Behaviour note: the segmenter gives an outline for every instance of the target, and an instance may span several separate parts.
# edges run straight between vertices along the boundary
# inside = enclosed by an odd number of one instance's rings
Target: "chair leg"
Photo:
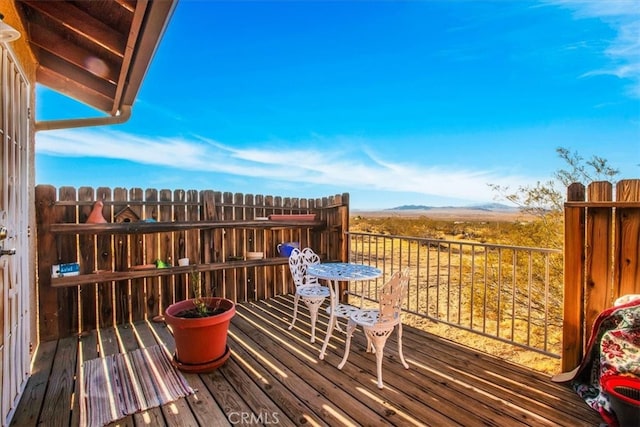
[[[374,348],[371,340],[369,336],[366,336],[367,340],[367,344],[366,351],[368,353],[375,353],[375,349]]]
[[[306,304],[308,308],[310,313],[311,331],[311,338],[310,342],[313,343],[315,342],[315,335],[316,323],[318,315],[318,311],[321,304],[322,304],[322,300],[318,301],[319,300],[305,300],[305,304]]]
[[[376,356],[377,378],[377,385],[379,389],[383,389],[382,372],[382,364],[384,353],[384,348],[389,335],[393,332],[393,328],[388,330],[383,330],[365,329],[365,333],[369,341],[373,344],[373,348]]]
[[[336,323],[336,316],[332,315],[330,315],[329,322],[327,329],[327,331],[324,342],[319,355],[319,360],[323,360],[325,356],[326,350],[329,340],[331,336]]]
[[[351,340],[353,333],[357,326],[353,321],[349,320],[346,327],[346,333],[345,350],[342,361],[338,364],[338,369],[341,370],[345,364],[348,358],[349,353]]]
[[[296,293],[294,298],[294,302],[293,317],[291,323],[288,328],[288,330],[292,330],[292,329],[297,318],[298,304],[300,296],[300,295]]]
[[[402,323],[398,323],[398,351],[401,363],[405,369],[409,369],[409,366],[405,360],[403,355],[402,338]]]

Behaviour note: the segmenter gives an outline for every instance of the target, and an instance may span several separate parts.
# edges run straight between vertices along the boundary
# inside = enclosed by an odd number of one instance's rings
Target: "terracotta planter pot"
[[[235,314],[235,303],[229,299],[213,297],[202,298],[209,307],[219,307],[226,310],[222,313],[206,317],[191,318],[179,317],[178,314],[194,307],[193,300],[184,300],[171,305],[165,310],[165,321],[172,331],[177,349],[173,359],[174,366],[181,370],[191,372],[207,372],[215,369],[223,364],[229,356],[230,352],[227,346],[227,333],[231,319]]]

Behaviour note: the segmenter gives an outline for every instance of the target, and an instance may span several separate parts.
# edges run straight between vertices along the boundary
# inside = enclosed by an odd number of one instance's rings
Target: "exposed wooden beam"
[[[52,70],[44,67],[37,68],[37,81],[42,84],[52,89],[102,111],[111,111],[113,104],[113,99],[103,95],[86,86],[81,85],[75,81],[58,74]]]
[[[126,36],[118,33],[112,28],[95,18],[70,4],[70,2],[54,1],[49,2],[41,1],[24,1],[23,3],[73,32],[79,36],[105,49],[115,55],[122,57],[126,44]]]
[[[134,12],[135,8],[135,6],[131,1],[127,0],[114,0],[114,3],[116,3],[122,7],[124,9],[130,12]]]
[[[52,31],[40,25],[33,23],[31,26],[31,43],[37,46],[41,49],[49,52],[53,55],[57,56],[68,62],[86,70],[98,77],[106,80],[114,84],[118,82],[118,77],[121,66],[118,64],[106,58],[97,58],[94,53],[87,50],[77,45],[71,44],[58,33]],[[115,59],[117,56],[110,55]]]
[[[59,57],[47,52],[41,51],[38,55],[40,59],[39,67],[57,70],[55,71],[63,79],[67,79],[75,80],[81,86],[88,88],[109,98],[113,99],[116,91],[116,85],[94,75],[85,70],[65,61]]]

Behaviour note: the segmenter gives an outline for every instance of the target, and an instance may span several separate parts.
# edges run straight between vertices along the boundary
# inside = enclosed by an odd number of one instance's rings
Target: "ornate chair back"
[[[406,269],[396,272],[389,281],[385,283],[380,293],[379,312],[379,316],[378,323],[399,322],[401,313],[402,305],[406,297],[409,278],[409,271],[407,267]]]
[[[318,283],[317,278],[308,276],[307,273],[307,269],[309,265],[320,263],[320,258],[312,249],[307,247],[302,250],[302,251],[296,248],[293,249],[289,257],[289,266],[292,276],[296,288],[306,285],[317,285]]]

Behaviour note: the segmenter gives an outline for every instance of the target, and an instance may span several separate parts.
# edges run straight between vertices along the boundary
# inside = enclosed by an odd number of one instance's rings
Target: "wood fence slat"
[[[130,280],[114,281],[114,291],[115,311],[114,315],[117,324],[130,321],[131,311],[130,303],[131,285]],[[129,261],[130,240],[133,236],[122,234],[114,235],[115,250],[114,253],[114,265],[115,271],[126,271],[130,268]],[[128,190],[120,187],[113,190],[113,196],[114,202],[112,210],[112,217],[109,222],[116,222],[117,215],[128,207]]]
[[[78,289],[74,286],[58,293],[58,302],[61,307],[66,307],[60,314],[59,327],[61,336],[71,335],[78,332],[77,318],[78,308]],[[72,263],[79,262],[77,242],[76,236],[70,235],[66,236],[57,236],[57,250],[59,263]],[[62,221],[69,223],[74,223],[78,220],[75,206],[64,206],[60,208],[63,210]],[[58,199],[72,201],[76,202],[76,189],[72,187],[60,187]]]
[[[612,211],[608,208],[587,208],[586,262],[587,268],[586,280],[585,319],[586,331],[590,331],[594,321],[603,310],[610,306],[612,291],[612,273],[611,256],[613,232],[612,227]],[[593,182],[587,186],[587,198],[591,201],[612,201],[612,185],[607,182]]]
[[[146,316],[145,295],[146,297],[146,279],[142,278],[131,279],[131,313],[133,321],[145,320]],[[145,257],[144,240],[143,235],[135,234],[130,237],[130,266],[141,265],[146,264]],[[136,203],[144,200],[144,191],[140,188],[133,188],[129,190],[129,201],[133,203],[129,206],[133,213],[135,213],[140,220],[144,220],[144,211],[143,206]]]
[[[616,211],[616,240],[614,252],[619,262],[614,271],[615,297],[631,294],[640,294],[640,208],[626,208],[618,207]],[[616,202],[640,202],[640,180],[620,180],[616,186]]]
[[[173,265],[174,261],[173,246],[173,232],[167,232],[163,233],[159,233],[159,259],[169,265]],[[160,200],[162,203],[159,208],[159,221],[164,222],[169,222],[173,220],[173,209],[171,205],[167,203],[172,201],[172,191],[164,188],[160,191]],[[161,284],[161,291],[160,306],[161,314],[173,301],[173,277],[166,276],[160,278]]]
[[[213,262],[222,262],[226,261],[226,257],[224,245],[224,241],[225,229],[217,229],[213,231],[213,248],[209,249],[213,252]],[[224,271],[209,273],[207,282],[209,287],[215,290],[215,296],[225,296],[224,281]],[[214,192],[213,194],[214,202],[214,217],[219,220],[224,220],[224,214],[223,209],[224,197],[222,192]]]
[[[184,234],[185,241],[184,244],[184,256],[188,257],[191,264],[198,264],[204,262],[202,259],[203,250],[200,235],[200,230],[187,230]],[[199,196],[198,192],[194,190],[186,191],[186,201],[187,203],[185,217],[187,221],[200,221]],[[189,294],[190,282],[188,275],[182,277],[184,283],[177,291],[177,300],[188,298]],[[202,285],[206,287],[206,282],[202,281]],[[210,296],[206,291],[205,295]]]
[[[94,284],[78,288],[81,296],[80,300],[81,332],[87,332],[97,327],[96,308],[97,285]],[[97,262],[96,235],[79,235],[80,263],[80,274],[86,274],[98,270]],[[78,201],[95,203],[94,189],[90,187],[80,187],[78,191]],[[92,209],[92,204],[81,204],[79,207],[79,223],[85,223]]]
[[[279,284],[280,290],[289,289],[294,290],[294,286],[290,278],[291,276],[290,271],[287,267],[286,269],[275,269],[275,282]],[[286,236],[283,235],[284,231],[282,229],[276,230],[269,234],[270,238],[269,245],[269,249],[273,256],[279,256],[277,249],[277,245],[280,243],[289,241]],[[269,196],[265,199],[267,205],[271,207],[270,214],[279,214],[284,213],[282,206],[282,197],[276,196]],[[290,283],[290,286],[286,286],[285,283]]]
[[[172,232],[172,257],[173,261],[171,265],[177,266],[180,258],[188,257],[186,244],[187,246],[186,230],[180,230]],[[173,221],[179,222],[183,222],[187,220],[187,211],[188,207],[187,198],[187,194],[185,190],[180,189],[173,192]],[[169,278],[171,282],[172,294],[171,303],[184,299],[188,293],[187,288],[189,285],[188,273],[181,275],[176,275]],[[192,262],[196,261],[191,258]]]
[[[235,271],[236,277],[234,281],[238,297],[237,301],[241,301],[244,302],[253,297],[253,293],[249,288],[251,287],[247,278],[247,268],[233,270]],[[236,256],[245,258],[247,250],[247,228],[241,228],[239,229],[234,229],[234,242]],[[246,211],[244,195],[240,193],[235,193],[234,196],[234,220],[242,221],[246,219],[245,211]]]
[[[220,247],[215,245],[216,233],[222,230],[197,230],[201,237],[200,256],[200,262],[205,263],[212,263],[216,258],[216,248]],[[201,206],[199,214],[202,221],[211,221],[217,219],[216,210],[216,200],[214,192],[210,190],[206,190],[199,194]],[[215,281],[215,273],[204,274],[202,282],[207,290],[207,295],[212,295],[211,290]]]
[[[98,324],[100,328],[108,327],[115,323],[114,310],[114,299],[113,282],[98,283],[97,291]],[[114,271],[114,236],[100,235],[96,237],[97,259],[97,270],[101,270]],[[96,200],[108,201],[112,201],[111,189],[103,187],[99,187],[96,191]],[[106,220],[110,222],[112,220],[111,207],[105,203],[103,210],[103,215]]]
[[[236,270],[225,270],[221,272],[224,278],[222,282],[222,296],[231,299],[235,301],[239,301],[239,296],[237,292],[236,286],[231,286],[231,283],[236,283]],[[224,232],[223,243],[222,247],[224,260],[228,260],[230,256],[237,256],[235,245],[235,230],[231,229],[225,229]],[[230,191],[223,194],[223,218],[227,220],[233,220],[234,216],[233,195]]]
[[[160,293],[160,277],[146,278],[146,300],[147,318],[151,319],[164,314],[161,312]],[[152,264],[160,257],[159,246],[159,237],[158,233],[144,234],[145,260],[145,264]],[[146,189],[145,192],[145,219],[150,220],[159,220],[158,190],[154,189]]]
[[[248,294],[248,299],[256,300],[265,294],[264,293],[263,289],[264,281],[258,276],[267,269],[265,269],[249,268],[245,269],[247,294]],[[245,256],[249,251],[261,251],[256,245],[256,236],[257,230],[253,229],[245,229],[245,248],[244,252]],[[254,195],[250,194],[246,194],[244,197],[243,203],[245,207],[243,214],[243,218],[246,220],[252,220],[255,218]]]

